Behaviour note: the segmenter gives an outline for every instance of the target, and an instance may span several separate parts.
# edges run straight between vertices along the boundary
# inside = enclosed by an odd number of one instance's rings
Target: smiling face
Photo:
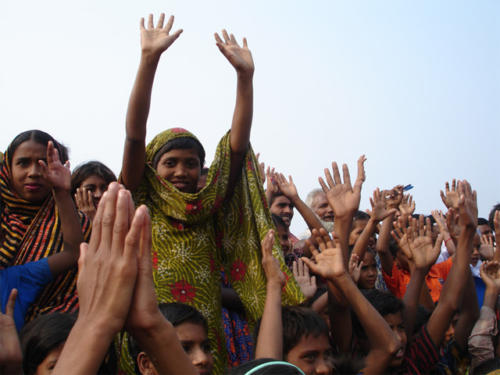
[[[307,375],[323,375],[332,374],[333,367],[332,356],[332,351],[327,334],[322,334],[315,336],[311,334],[302,336],[300,340],[287,354],[285,360],[297,366]]]
[[[40,203],[51,193],[51,187],[44,178],[43,173],[43,168],[38,161],[42,160],[46,162],[47,146],[39,143],[32,140],[28,140],[20,144],[15,151],[12,158],[11,171],[12,180],[11,183],[13,189],[21,198],[33,203]]]
[[[160,158],[156,167],[158,175],[173,184],[179,191],[190,193],[195,193],[197,189],[197,186],[201,171],[201,167],[199,157],[197,151],[192,148],[188,149],[174,149],[164,153]]]
[[[285,196],[281,195],[276,197],[271,205],[270,209],[271,213],[276,215],[280,217],[288,228],[290,226],[293,215],[293,209],[294,207],[292,202]]]
[[[333,210],[328,203],[325,193],[319,191],[314,197],[311,207],[312,209],[321,220],[328,222],[334,222],[334,215]]]

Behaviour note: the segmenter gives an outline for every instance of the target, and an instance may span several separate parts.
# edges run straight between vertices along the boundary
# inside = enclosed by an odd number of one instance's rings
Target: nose
[[[30,168],[29,171],[29,177],[40,177],[42,173],[42,167],[39,163],[38,161],[32,163]]]
[[[94,198],[96,198],[100,199],[104,193],[106,189],[105,187],[97,187],[94,192],[93,195]]]
[[[187,175],[187,170],[182,164],[184,163],[177,163],[174,173],[175,176],[178,177],[182,177]]]
[[[322,358],[324,359],[318,359],[315,370],[315,373],[319,375],[327,375],[331,374],[332,367],[329,360]]]
[[[293,208],[291,206],[287,205],[283,208],[283,210],[285,213],[289,213],[289,214],[293,213]]]
[[[206,367],[208,363],[210,358],[210,354],[206,352],[201,348],[198,348],[192,355],[192,364],[197,367],[202,367],[202,368]]]

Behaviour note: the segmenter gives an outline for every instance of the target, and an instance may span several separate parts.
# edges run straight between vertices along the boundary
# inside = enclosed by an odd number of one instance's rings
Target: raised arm
[[[459,307],[470,270],[469,264],[472,251],[472,242],[475,234],[477,222],[477,203],[476,192],[471,190],[470,184],[466,181],[460,181],[458,184],[459,199],[458,206],[461,231],[458,239],[457,250],[453,264],[447,279],[443,287],[438,304],[428,321],[427,328],[430,337],[435,345],[439,347],[448,328],[454,313]]]
[[[294,205],[304,219],[310,230],[315,228],[319,230],[322,226],[322,225],[318,218],[308,205],[306,205],[300,197],[298,193],[297,189],[293,181],[292,176],[290,176],[288,181],[283,174],[279,173],[280,174],[276,174],[276,179],[279,189]]]
[[[246,38],[243,38],[243,45],[240,46],[233,34],[228,34],[226,30],[222,30],[222,39],[219,34],[215,33],[216,44],[219,49],[235,69],[237,74],[237,86],[236,101],[231,128],[230,144],[231,148],[231,166],[229,182],[229,191],[234,184],[241,170],[241,164],[246,153],[249,143],[253,112],[253,84],[254,64],[251,53],[248,47]]]
[[[52,142],[48,142],[47,151],[47,163],[40,161],[44,168],[46,178],[52,186],[53,195],[59,215],[63,240],[63,251],[48,257],[47,261],[50,269],[53,276],[56,276],[76,266],[79,255],[79,251],[80,243],[83,242],[83,237],[80,219],[70,192],[71,186],[71,173],[69,169],[69,161],[63,166],[59,158],[59,155]]]
[[[170,33],[175,18],[171,15],[166,25],[164,26],[165,15],[162,13],[155,28],[153,21],[153,14],[149,15],[147,28],[145,27],[144,18],[141,18],[140,26],[141,40],[141,58],[136,78],[129,101],[126,119],[126,135],[121,176],[123,184],[132,191],[138,187],[143,176],[145,161],[145,149],[146,127],[149,111],[153,84],[156,70],[162,53],[178,38],[182,31],[180,30]]]
[[[322,234],[314,230],[315,239],[322,249],[320,253],[313,245],[310,249],[314,256],[315,261],[305,258],[305,262],[310,266],[311,270],[336,285],[342,292],[360,321],[367,335],[370,345],[370,350],[365,360],[365,366],[362,372],[364,374],[379,374],[384,372],[393,356],[399,351],[401,344],[385,320],[366,299],[355,284],[349,275],[345,266],[342,251],[329,236],[324,232]]]
[[[284,274],[280,269],[278,260],[272,254],[272,248],[274,241],[274,231],[270,230],[263,239],[261,244],[262,252],[262,263],[266,277],[266,298],[257,341],[256,346],[255,359],[264,358],[272,358],[278,360],[283,359],[283,331],[281,305],[281,293],[285,280]]]
[[[446,223],[446,219],[441,211],[437,210],[434,210],[431,212],[438,226],[440,234],[442,235],[447,251],[450,256],[454,255],[456,251],[455,243],[454,243],[449,231],[448,227]]]

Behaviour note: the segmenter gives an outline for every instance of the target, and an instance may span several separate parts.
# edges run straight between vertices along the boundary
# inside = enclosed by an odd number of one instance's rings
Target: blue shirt
[[[14,316],[16,327],[18,331],[23,327],[26,313],[31,304],[33,303],[42,289],[51,281],[53,277],[48,264],[47,257],[38,261],[10,267],[0,270],[0,302],[2,312],[5,312],[6,305],[11,291],[15,287],[18,291],[18,295],[15,303]]]

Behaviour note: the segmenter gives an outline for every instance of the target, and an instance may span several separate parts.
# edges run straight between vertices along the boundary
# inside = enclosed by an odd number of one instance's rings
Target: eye
[[[165,159],[163,163],[161,163],[165,166],[170,168],[175,166],[176,163],[175,160],[171,159]]]
[[[186,162],[187,167],[191,169],[197,168],[199,167],[199,163],[197,159],[191,159]]]
[[[302,358],[305,362],[312,363],[315,361],[317,356],[316,353],[306,353]]]
[[[189,353],[192,349],[193,346],[192,343],[183,343],[181,342],[183,348],[186,353]]]

